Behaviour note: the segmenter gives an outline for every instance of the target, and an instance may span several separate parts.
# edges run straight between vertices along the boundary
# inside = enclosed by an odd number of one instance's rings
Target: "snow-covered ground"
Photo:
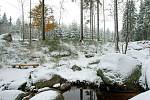
[[[0,100],[16,100],[16,99],[20,94],[24,94],[24,92],[17,90],[6,90],[1,92],[0,93]]]
[[[142,86],[146,89],[146,88],[150,88],[150,79],[147,77],[150,77],[150,67],[149,69],[150,61],[150,48],[148,48],[150,44],[150,42],[148,41],[133,42],[129,43],[128,50],[126,55],[122,54],[116,54],[114,50],[114,44],[112,43],[108,43],[101,46],[99,45],[84,45],[84,43],[82,47],[77,47],[71,44],[64,43],[63,45],[76,55],[75,57],[68,56],[60,58],[57,58],[57,55],[61,54],[62,55],[69,55],[67,51],[60,52],[58,51],[50,52],[48,51],[48,47],[38,47],[38,44],[35,44],[32,49],[28,48],[28,44],[22,44],[22,42],[20,42],[20,37],[14,41],[8,44],[6,41],[0,39],[0,51],[1,49],[0,56],[0,91],[9,90],[16,90],[23,84],[27,82],[28,84],[29,80],[29,77],[31,74],[32,82],[35,83],[41,80],[47,80],[51,79],[54,74],[58,75],[67,80],[71,82],[77,81],[77,80],[81,81],[85,81],[85,80],[89,82],[98,84],[102,81],[101,77],[97,76],[97,69],[101,69],[109,72],[103,74],[109,77],[110,76],[116,78],[114,81],[117,81],[118,83],[122,83],[123,79],[130,75],[137,66],[138,65],[142,65],[142,75],[139,81]],[[36,63],[40,64],[40,66],[36,68],[31,68],[33,67],[28,66],[24,69],[12,68],[13,63],[14,64],[36,64]],[[73,66],[76,66],[80,68],[80,70],[73,69]],[[47,95],[47,93],[41,93],[40,96]],[[37,97],[34,97],[30,100],[38,100],[34,98],[38,98],[38,94]],[[92,57],[87,57],[84,55],[92,55]],[[119,73],[119,77],[114,76],[117,74],[118,75]],[[122,43],[120,43],[120,47],[122,47]]]
[[[31,98],[30,100],[55,100],[58,95],[60,95],[57,91],[53,91],[52,90],[48,91],[42,92]]]
[[[149,91],[142,93],[128,100],[149,100],[150,98],[150,89]]]

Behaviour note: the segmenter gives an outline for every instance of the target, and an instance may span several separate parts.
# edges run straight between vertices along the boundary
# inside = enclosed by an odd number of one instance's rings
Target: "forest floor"
[[[32,46],[30,47],[28,41],[22,42],[19,37],[13,36],[13,42],[7,42],[1,39],[0,42],[0,62],[1,60],[0,67],[0,99],[11,100],[7,98],[15,98],[19,95],[16,95],[24,92],[20,91],[14,91],[17,90],[26,83],[26,87],[32,87],[32,84],[36,84],[42,81],[47,81],[51,79],[56,75],[60,76],[61,78],[68,82],[85,82],[88,84],[93,84],[98,86],[104,81],[103,77],[98,75],[98,71],[99,69],[103,71],[104,76],[109,79],[112,83],[116,83],[120,85],[124,84],[124,80],[129,77],[137,67],[137,66],[141,68],[141,74],[138,83],[145,89],[150,89],[150,79],[147,77],[150,77],[150,67],[149,69],[150,61],[150,41],[142,41],[130,42],[128,46],[128,50],[126,55],[122,53],[122,48],[124,48],[124,43],[119,43],[120,47],[120,53],[115,53],[114,48],[114,43],[109,42],[104,44],[95,41],[89,40],[91,41],[85,41],[84,43],[80,43],[76,41],[66,40],[59,41],[57,40],[48,40],[44,42],[37,40],[32,41]],[[46,98],[52,98],[58,94],[53,91],[49,91],[54,95],[52,96],[50,95],[46,96],[49,92],[37,97],[35,96],[32,100],[36,100],[42,96],[45,95]],[[17,64],[23,64],[27,66],[22,66],[22,68],[12,68]],[[56,84],[52,84],[52,87],[60,87],[61,84],[60,81]],[[32,66],[28,66],[30,64],[40,64],[35,68]],[[134,98],[130,100],[139,100],[141,99]],[[11,97],[5,95],[9,93]],[[44,87],[41,85],[40,89]]]

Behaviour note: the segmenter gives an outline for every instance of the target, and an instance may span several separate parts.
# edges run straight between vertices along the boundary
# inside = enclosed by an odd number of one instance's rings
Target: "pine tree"
[[[6,33],[10,32],[9,31],[9,24],[6,13],[4,13],[0,22],[0,32],[1,34]]]
[[[132,0],[128,0],[130,1],[126,2],[126,5],[125,10],[123,16],[123,21],[122,34],[121,33],[122,37],[122,40],[125,41],[126,41],[127,37],[128,39],[133,41],[134,40],[135,30],[136,22],[136,18],[137,14],[136,13],[135,2]]]
[[[16,22],[16,29],[20,31],[21,29],[21,20],[18,18]]]
[[[6,13],[4,13],[2,19],[2,23],[4,24],[8,24],[7,16]]]
[[[150,39],[150,34],[149,36],[150,32],[150,0],[145,0],[144,7],[145,5],[145,9],[144,13],[145,11],[144,18],[144,31],[145,29],[144,34],[144,38],[145,40]]]
[[[144,40],[144,32],[145,34],[144,25],[144,19],[145,9],[144,2],[141,0],[140,7],[139,16],[138,14],[137,21],[136,32],[135,36],[135,40]]]

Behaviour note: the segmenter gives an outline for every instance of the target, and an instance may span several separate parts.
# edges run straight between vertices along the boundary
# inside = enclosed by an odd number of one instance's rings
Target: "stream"
[[[63,92],[64,100],[127,100],[138,94],[138,93],[133,92],[127,93],[129,92],[123,93],[125,92],[121,93],[117,93],[113,92],[114,93],[110,92],[102,92],[90,89],[85,89],[73,87],[72,88],[64,93]]]

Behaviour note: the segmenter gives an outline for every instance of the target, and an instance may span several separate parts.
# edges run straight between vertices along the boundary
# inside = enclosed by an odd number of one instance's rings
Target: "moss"
[[[53,86],[53,85],[61,82],[62,78],[58,75],[53,75],[53,77],[49,80],[42,81],[44,80],[42,80],[34,84],[36,87],[36,88],[40,89],[38,88],[51,87]]]
[[[142,75],[141,70],[141,66],[138,66],[138,68],[136,68],[132,74],[127,78],[126,79],[124,82],[124,84],[126,84],[129,90],[130,89],[137,89],[139,86],[138,82],[141,75]]]
[[[62,96],[61,94],[57,96],[56,99],[53,100],[64,100],[63,94]]]
[[[112,81],[108,79],[110,78],[108,78],[104,75],[102,70],[98,69],[100,70],[97,70],[97,76],[100,76],[102,80],[104,83],[105,84],[112,84]]]
[[[27,83],[28,82],[23,83],[18,89],[19,90],[25,91],[25,90]]]
[[[26,95],[24,93],[20,93],[22,94],[19,94],[15,100],[22,100]]]

